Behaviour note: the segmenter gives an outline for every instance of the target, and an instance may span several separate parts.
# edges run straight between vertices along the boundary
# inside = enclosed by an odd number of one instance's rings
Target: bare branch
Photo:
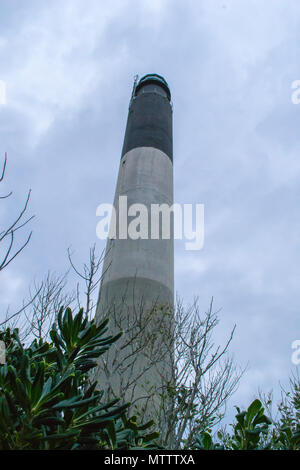
[[[79,278],[84,281],[85,291],[84,293],[85,297],[85,305],[86,303],[85,311],[88,316],[93,316],[96,305],[96,300],[93,300],[93,294],[101,281],[105,273],[99,274],[103,261],[103,251],[99,257],[96,253],[96,249],[95,244],[89,249],[89,260],[88,264],[84,263],[82,271],[79,270],[75,265],[73,261],[71,252],[69,247],[67,251],[69,261],[72,268]],[[77,288],[77,294],[78,304],[80,297],[80,289],[78,283]]]
[[[197,297],[189,308],[184,307],[181,300],[177,298],[176,311],[164,316],[166,306],[160,306],[156,303],[150,308],[146,306],[142,299],[135,301],[133,288],[133,299],[127,304],[129,297],[127,291],[117,305],[112,302],[111,308],[105,313],[110,319],[110,328],[112,334],[122,330],[123,334],[117,345],[113,345],[107,353],[102,356],[99,363],[101,382],[103,378],[108,389],[107,397],[119,396],[131,399],[133,409],[137,402],[142,403],[144,408],[144,419],[153,418],[162,433],[162,443],[169,448],[179,449],[184,441],[191,441],[197,431],[211,425],[212,421],[216,424],[223,414],[228,399],[236,389],[243,372],[237,369],[232,360],[227,355],[235,330],[235,325],[223,346],[215,345],[213,339],[214,333],[219,321],[217,313],[213,311],[213,298],[206,313],[201,316]],[[158,408],[157,396],[162,397]],[[151,375],[150,388],[146,385]],[[153,376],[157,384],[153,387]]]
[[[0,324],[0,328],[2,325],[6,325],[9,321],[22,313],[35,299],[38,296],[39,292],[40,291],[38,291],[35,296],[28,301],[22,308],[13,314],[9,317],[5,319],[6,320],[1,323]]]
[[[4,164],[3,162],[2,172],[0,178],[0,182],[2,182],[4,178],[6,168],[7,162],[7,154],[5,151]]]
[[[29,190],[25,203],[22,209],[19,214],[11,224],[5,229],[0,231],[0,243],[4,241],[4,247],[6,240],[8,244],[5,249],[5,252],[1,261],[0,262],[0,271],[7,267],[21,252],[26,247],[29,242],[32,235],[32,232],[28,235],[25,241],[19,249],[13,250],[15,241],[15,233],[22,228],[32,220],[34,216],[29,217],[26,221],[22,221],[24,215],[27,210],[30,198],[31,190]],[[7,160],[7,155],[5,152],[5,156],[1,174],[0,177],[0,182],[2,182],[4,178],[6,170]],[[1,195],[0,199],[6,199],[13,193],[11,192],[2,197]]]

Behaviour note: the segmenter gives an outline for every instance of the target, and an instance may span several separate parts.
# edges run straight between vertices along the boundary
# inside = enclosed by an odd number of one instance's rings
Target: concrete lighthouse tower
[[[172,214],[168,209],[173,205],[173,156],[172,133],[172,111],[170,89],[164,78],[156,74],[148,74],[135,83],[131,97],[115,195],[114,206],[118,230],[113,238],[108,238],[103,268],[103,272],[96,315],[97,322],[109,316],[111,333],[124,332],[122,338],[110,348],[104,361],[98,368],[98,380],[104,390],[109,387],[112,396],[122,397],[126,401],[130,401],[137,410],[145,410],[147,403],[151,408],[150,412],[146,411],[146,415],[153,416],[153,409],[159,407],[163,385],[171,380],[172,342],[172,313],[174,297],[174,266],[173,225]],[[132,237],[127,229],[132,221],[137,221],[137,217],[144,216],[147,212],[146,223],[139,233]],[[169,232],[164,233],[161,227],[164,207],[166,216],[170,216]],[[151,211],[159,217],[151,216]],[[124,221],[126,230],[124,234]]]

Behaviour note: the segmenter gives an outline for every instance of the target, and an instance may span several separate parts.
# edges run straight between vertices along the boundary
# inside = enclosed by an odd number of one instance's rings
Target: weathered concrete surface
[[[138,203],[145,204],[150,214],[151,204],[161,204],[165,203],[171,206],[173,202],[173,167],[169,157],[159,150],[149,147],[134,149],[125,154],[121,160],[117,185],[115,195],[114,206],[116,210],[118,221],[119,205],[119,195],[127,196],[128,207],[133,204]],[[173,230],[171,230],[170,239],[162,240],[141,239],[133,240],[129,238],[125,240],[109,240],[107,248],[103,270],[105,274],[101,288],[111,281],[129,277],[149,279],[162,284],[173,294],[174,279]],[[157,292],[147,294],[150,298],[156,297]],[[151,233],[151,224],[149,220],[148,226],[149,237]],[[161,297],[161,301],[171,301],[167,299]]]
[[[172,345],[174,286],[174,268],[173,225],[171,225],[170,239],[142,239],[108,240],[103,269],[103,274],[96,316],[99,321],[106,316],[110,316],[110,331],[115,334],[122,329],[125,335],[110,350],[105,359],[108,365],[106,374],[99,366],[98,379],[104,389],[110,388],[117,397],[121,394],[124,401],[134,402],[137,411],[143,412],[143,408],[147,406],[146,418],[152,418],[154,409],[159,409],[161,402],[160,394],[163,383],[171,379]],[[121,160],[114,203],[118,220],[119,204],[119,195],[127,196],[128,207],[135,203],[145,204],[150,214],[151,204],[173,204],[173,167],[170,158],[160,150],[149,147],[142,147],[128,151]],[[126,341],[135,338],[135,354],[132,345],[126,346]],[[150,400],[145,399],[151,388],[156,391]],[[151,220],[149,219],[149,234],[151,234]]]

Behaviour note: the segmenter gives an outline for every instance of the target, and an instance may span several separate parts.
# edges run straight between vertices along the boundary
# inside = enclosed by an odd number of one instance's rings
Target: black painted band
[[[129,151],[138,147],[154,147],[166,153],[173,162],[172,115],[172,108],[168,98],[159,93],[154,92],[140,93],[132,99],[128,115],[127,123],[122,152],[122,156]]]

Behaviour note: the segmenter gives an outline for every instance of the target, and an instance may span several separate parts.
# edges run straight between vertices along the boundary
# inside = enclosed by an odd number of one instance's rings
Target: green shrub
[[[34,340],[27,348],[21,343],[17,329],[0,332],[0,340],[4,341],[6,346],[6,364],[0,365],[0,450],[18,450],[27,449],[45,450],[50,449],[99,449],[134,448],[155,446],[158,433],[148,432],[153,423],[147,423],[142,426],[137,424],[135,418],[126,416],[127,404],[119,406],[117,399],[107,403],[102,403],[103,391],[96,391],[96,382],[89,383],[90,372],[96,365],[96,359],[102,354],[120,337],[121,333],[115,336],[106,336],[108,319],[98,326],[94,322],[87,319],[82,309],[74,317],[70,308],[60,308],[57,319],[57,326],[53,326],[50,332],[52,343],[42,340]]]

